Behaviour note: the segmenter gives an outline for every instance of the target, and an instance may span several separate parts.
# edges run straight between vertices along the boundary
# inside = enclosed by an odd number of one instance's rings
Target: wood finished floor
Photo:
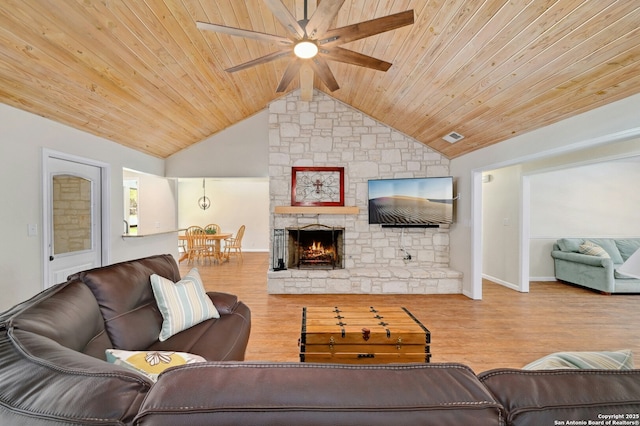
[[[500,367],[518,368],[551,352],[632,349],[636,359],[636,366],[640,365],[640,295],[604,295],[585,289],[556,282],[531,282],[530,293],[520,293],[488,281],[484,282],[483,300],[475,301],[460,295],[269,295],[266,290],[266,276],[269,265],[267,253],[244,253],[244,262],[240,263],[233,257],[230,262],[219,265],[188,265],[184,261],[179,266],[183,276],[193,266],[197,266],[207,290],[234,293],[252,309],[252,330],[245,360],[266,361],[299,361],[297,344],[300,331],[301,308],[305,306],[350,305],[383,306],[405,306],[432,332],[431,362],[462,362],[478,372]]]

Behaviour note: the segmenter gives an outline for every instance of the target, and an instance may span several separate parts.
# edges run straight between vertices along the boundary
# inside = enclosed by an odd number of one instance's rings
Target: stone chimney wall
[[[314,223],[345,228],[345,269],[337,271],[301,271],[297,270],[269,271],[268,290],[275,293],[461,293],[460,273],[449,270],[449,232],[447,228],[383,228],[379,225],[368,225],[368,179],[449,176],[449,160],[434,150],[319,91],[315,91],[313,100],[309,102],[301,101],[297,91],[269,104],[269,154],[271,235],[274,229],[303,226]],[[358,214],[279,214],[275,212],[275,206],[291,206],[291,169],[295,166],[345,167],[345,206],[358,206]],[[411,254],[411,260],[405,260],[406,254]]]

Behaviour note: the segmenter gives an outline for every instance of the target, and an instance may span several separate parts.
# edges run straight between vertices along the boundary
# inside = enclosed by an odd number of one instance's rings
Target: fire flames
[[[313,252],[323,252],[324,250],[324,248],[321,242],[319,242],[313,241],[309,249]]]
[[[335,257],[335,252],[333,247],[325,248],[321,242],[313,241],[310,246],[303,250],[303,256],[302,256],[304,260],[323,260],[330,261]]]
[[[342,269],[343,241],[343,229],[320,230],[290,229],[288,243],[289,252],[288,261],[288,267],[303,269],[324,269],[337,268]]]

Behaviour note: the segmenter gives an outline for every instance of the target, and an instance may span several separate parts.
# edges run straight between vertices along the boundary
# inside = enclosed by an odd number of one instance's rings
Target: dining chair
[[[206,233],[203,227],[197,226],[189,226],[186,231],[185,234],[187,238],[187,243],[188,263],[191,264],[195,260],[207,258],[209,249],[206,243]]]
[[[225,252],[224,257],[226,260],[230,260],[231,251],[234,250],[234,255],[239,256],[241,262],[243,260],[242,253],[242,240],[245,230],[245,225],[241,225],[234,237],[230,237],[225,240],[225,245],[224,250]]]
[[[220,233],[221,231],[221,227],[217,224],[209,224],[204,227],[205,231],[212,232],[210,231],[215,230],[214,234],[215,233]]]

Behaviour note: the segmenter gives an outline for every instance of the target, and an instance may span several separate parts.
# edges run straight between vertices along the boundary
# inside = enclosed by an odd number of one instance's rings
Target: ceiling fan
[[[301,99],[308,101],[312,99],[314,72],[331,92],[340,88],[326,60],[336,61],[386,72],[392,64],[382,60],[340,47],[340,45],[415,23],[413,10],[406,11],[339,28],[328,29],[345,0],[322,0],[311,17],[307,20],[307,0],[304,3],[304,19],[298,21],[280,0],[264,0],[265,4],[289,33],[288,37],[197,21],[197,27],[202,30],[207,30],[276,44],[279,49],[269,54],[235,66],[225,70],[231,73],[289,56],[290,60],[275,92],[284,92],[298,73],[300,77]]]

